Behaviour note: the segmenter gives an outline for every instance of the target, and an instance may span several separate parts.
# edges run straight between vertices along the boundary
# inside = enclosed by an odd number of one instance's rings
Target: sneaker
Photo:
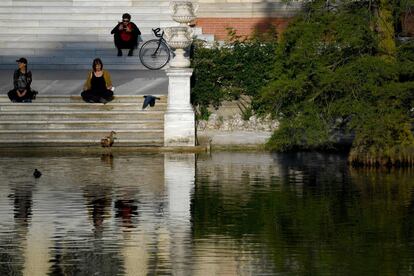
[[[118,51],[117,56],[122,56],[123,55],[121,50],[119,48]]]
[[[107,102],[109,101],[104,98],[100,98],[100,103],[107,104],[105,103],[109,103]]]
[[[33,101],[30,99],[26,99],[21,102],[27,103],[31,103]]]
[[[128,56],[133,56],[133,51],[131,48],[128,53]]]

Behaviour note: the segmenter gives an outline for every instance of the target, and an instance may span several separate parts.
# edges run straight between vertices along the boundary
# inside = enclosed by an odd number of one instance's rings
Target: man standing
[[[122,56],[122,49],[129,49],[128,56],[133,56],[133,51],[137,48],[138,44],[138,36],[142,34],[139,29],[131,20],[131,15],[127,13],[122,15],[122,22],[118,22],[118,24],[112,29],[111,34],[114,34],[114,41],[115,45],[118,50],[118,56]]]

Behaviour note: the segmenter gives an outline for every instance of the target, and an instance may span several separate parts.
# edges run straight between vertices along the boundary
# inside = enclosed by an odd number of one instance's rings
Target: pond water
[[[12,156],[0,158],[0,275],[196,275],[414,275],[414,170],[358,170],[347,167],[345,156],[311,153],[285,154],[253,153],[222,153],[209,155],[179,154],[119,154],[112,157],[89,154],[80,157],[65,155]],[[37,180],[31,175],[35,167],[43,173]]]

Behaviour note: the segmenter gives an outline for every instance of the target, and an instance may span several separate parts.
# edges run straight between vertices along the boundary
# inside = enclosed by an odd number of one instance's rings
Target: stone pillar
[[[172,17],[176,22],[180,23],[180,26],[170,27],[165,29],[166,40],[170,46],[174,51],[174,57],[170,63],[170,67],[167,71],[167,76],[169,77],[168,100],[167,110],[164,117],[164,146],[176,146],[195,147],[195,121],[194,112],[190,102],[190,94],[191,90],[190,83],[190,79],[194,69],[189,68],[191,63],[188,56],[184,56],[185,49],[191,45],[192,41],[192,33],[187,24],[196,18],[194,14],[198,7],[189,1],[172,1],[170,6],[173,13]]]
[[[167,74],[169,78],[167,111],[164,116],[164,146],[195,146],[195,118],[193,109],[190,100],[190,79],[193,72],[193,68],[171,68],[166,70]]]

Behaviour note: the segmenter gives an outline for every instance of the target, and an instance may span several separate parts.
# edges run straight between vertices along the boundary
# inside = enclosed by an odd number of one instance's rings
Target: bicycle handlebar
[[[158,33],[161,31],[161,28],[156,28],[154,29],[153,27],[152,31],[153,31],[155,36],[158,37],[162,37],[164,32],[163,30],[161,34]]]

